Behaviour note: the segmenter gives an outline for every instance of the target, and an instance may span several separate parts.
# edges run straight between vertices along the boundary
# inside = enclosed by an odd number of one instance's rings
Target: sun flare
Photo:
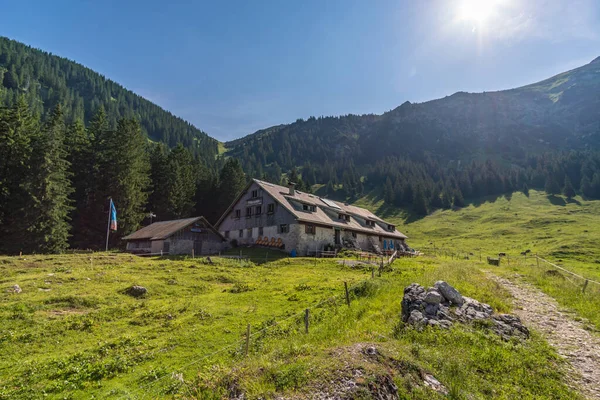
[[[458,13],[459,19],[466,21],[473,22],[479,25],[483,25],[490,17],[494,11],[498,1],[490,0],[462,0],[459,5]]]

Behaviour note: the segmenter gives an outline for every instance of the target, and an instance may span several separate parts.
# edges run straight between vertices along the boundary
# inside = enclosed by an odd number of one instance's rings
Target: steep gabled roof
[[[395,229],[391,231],[384,229],[377,224],[373,227],[367,227],[360,224],[355,218],[351,218],[349,222],[336,219],[332,219],[323,209],[327,209],[335,214],[342,213],[363,219],[375,221],[387,225],[394,225],[383,220],[367,210],[362,208],[345,204],[296,190],[293,196],[289,196],[289,189],[284,187],[255,179],[253,181],[256,183],[274,199],[294,216],[298,221],[341,228],[370,234],[403,239],[407,239],[407,236]],[[308,212],[294,206],[294,202],[318,206],[314,212]]]
[[[199,221],[203,222],[207,228],[217,235],[223,240],[225,240],[222,236],[204,217],[196,217],[183,219],[155,222],[123,238],[123,240],[163,240],[169,237],[178,231],[190,225]]]

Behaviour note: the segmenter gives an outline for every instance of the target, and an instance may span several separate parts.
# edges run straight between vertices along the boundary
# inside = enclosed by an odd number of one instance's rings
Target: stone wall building
[[[195,255],[208,255],[217,253],[221,251],[227,243],[224,237],[203,217],[195,217],[193,218],[155,222],[123,238],[127,243],[126,250],[132,253],[143,254],[191,254],[193,249]]]
[[[335,248],[348,247],[377,252],[404,249],[406,236],[397,230],[394,225],[383,220],[365,209],[326,199],[296,190],[292,184],[289,188],[254,179],[225,212],[216,225],[220,233],[230,244],[235,241],[239,245],[264,245],[278,247],[290,252],[294,252],[299,255],[310,255],[323,250],[330,246]]]

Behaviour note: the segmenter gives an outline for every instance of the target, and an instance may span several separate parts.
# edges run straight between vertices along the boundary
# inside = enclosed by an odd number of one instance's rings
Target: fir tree
[[[414,212],[418,215],[427,215],[427,205],[426,198],[424,194],[423,190],[419,185],[415,190],[414,192],[413,207]]]
[[[149,177],[150,169],[148,155],[146,151],[146,140],[137,121],[132,119],[122,119],[118,122],[116,131],[107,131],[104,142],[105,146],[102,156],[104,170],[103,174],[106,178],[107,185],[104,194],[105,198],[112,197],[118,211],[119,227],[119,232],[125,235],[137,230],[145,215],[145,206],[148,198],[150,181]]]
[[[593,198],[593,193],[590,178],[589,180],[588,176],[584,175],[581,181],[580,186],[580,191],[582,195],[588,198]]]
[[[69,198],[73,191],[69,177],[69,168],[70,164],[67,160],[68,153],[65,144],[65,129],[62,111],[58,104],[53,111],[50,118],[43,128],[40,137],[36,144],[35,153],[40,157],[36,170],[35,176],[37,183],[34,194],[36,201],[35,208],[36,220],[32,227],[33,233],[32,240],[35,244],[38,251],[48,253],[60,253],[67,249],[70,228],[69,219],[69,214],[73,207]]]
[[[456,189],[454,193],[453,205],[456,207],[465,207],[465,201],[461,191],[458,189]]]
[[[522,189],[523,194],[525,194],[525,196],[529,197],[529,188],[527,184],[525,183],[524,182]]]
[[[244,188],[246,185],[246,177],[238,159],[234,158],[229,158],[225,163],[220,173],[219,182],[219,194],[218,215],[222,214],[227,208],[236,198]]]
[[[568,176],[565,177],[565,182],[562,191],[563,195],[569,199],[573,198],[576,194],[571,182]]]
[[[166,170],[167,172],[167,187],[168,211],[167,215],[169,219],[173,218],[177,219],[192,216],[194,209],[194,200],[196,188],[196,183],[194,177],[194,170],[193,159],[189,151],[180,144],[168,154]]]
[[[38,122],[31,114],[25,98],[21,95],[12,108],[0,113],[0,253],[17,253],[21,251],[29,252],[34,250],[29,231],[35,220],[33,193],[36,184],[35,177],[31,171],[32,146],[39,134]]]
[[[553,176],[552,174],[549,174],[546,180],[545,187],[545,192],[549,195],[556,195],[560,193],[560,188],[556,180]]]

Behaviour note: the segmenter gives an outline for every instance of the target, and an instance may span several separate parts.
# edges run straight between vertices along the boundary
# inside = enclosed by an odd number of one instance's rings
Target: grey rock
[[[433,291],[429,291],[425,296],[424,301],[429,304],[434,304],[436,305],[440,303],[443,299],[441,295],[441,294],[434,290]]]
[[[374,356],[378,354],[377,349],[373,346],[369,346],[365,348],[365,354],[372,356]]]
[[[17,293],[17,294],[22,292],[22,290],[18,284],[16,284],[12,286],[12,292]]]
[[[416,310],[413,310],[410,314],[410,316],[407,321],[410,324],[415,324],[423,320],[424,318],[423,314],[420,312]]]
[[[143,296],[147,293],[147,289],[146,288],[142,286],[134,285],[127,289],[126,289],[125,293],[133,297],[139,297]]]
[[[439,309],[439,305],[437,304],[427,304],[425,307],[425,314],[429,317],[436,317],[438,313]]]
[[[463,303],[463,298],[459,292],[454,288],[450,285],[444,281],[437,281],[434,285],[435,287],[443,297],[454,305],[461,306]]]
[[[402,300],[402,320],[415,327],[416,331],[421,331],[428,326],[449,329],[455,322],[468,323],[479,320],[488,322],[479,325],[494,332],[506,340],[515,337],[523,339],[529,338],[529,332],[517,316],[506,314],[494,314],[492,307],[486,304],[465,296],[453,297],[452,287],[443,281],[438,281],[436,285],[437,289],[430,288],[426,291],[423,287],[417,284],[411,284],[404,289],[404,296]],[[451,300],[446,297],[440,288],[450,288],[449,292]],[[448,302],[457,305],[454,301],[459,301],[463,303],[459,306],[450,308]]]

